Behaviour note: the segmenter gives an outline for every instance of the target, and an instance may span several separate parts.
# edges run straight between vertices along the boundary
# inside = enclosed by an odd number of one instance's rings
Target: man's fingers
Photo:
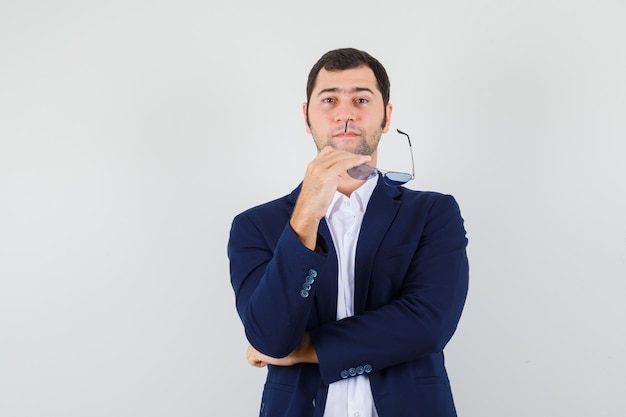
[[[255,349],[250,345],[249,344],[247,351],[246,356],[248,363],[252,366],[260,368],[264,367],[268,364],[263,359],[263,355]]]
[[[336,175],[340,174],[354,167],[370,161],[371,157],[367,155],[354,154],[352,153],[337,150],[330,147],[325,147],[312,162],[311,167],[315,172],[318,168],[322,171],[329,171]]]

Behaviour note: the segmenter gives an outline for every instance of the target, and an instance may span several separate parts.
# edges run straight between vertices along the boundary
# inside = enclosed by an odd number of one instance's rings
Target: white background
[[[626,416],[623,396],[626,367],[626,186],[626,30],[624,1],[320,1],[316,2],[240,1],[10,1],[0,3],[0,415],[4,417],[77,416],[256,416],[265,371],[249,367],[244,358],[246,344],[230,288],[226,245],[232,217],[242,210],[285,194],[297,185],[315,150],[300,113],[309,69],[326,50],[348,46],[367,50],[385,65],[392,80],[393,126],[411,134],[418,173],[410,188],[453,193],[461,207],[470,241],[471,285],[464,316],[447,352],[447,362],[460,417]],[[408,170],[410,161],[402,136],[382,136],[380,167]]]

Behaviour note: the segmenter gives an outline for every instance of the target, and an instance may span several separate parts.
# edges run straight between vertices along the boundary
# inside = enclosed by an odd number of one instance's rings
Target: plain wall
[[[230,287],[226,246],[231,220],[239,211],[289,193],[299,182],[316,149],[305,131],[301,110],[309,68],[327,50],[348,46],[367,50],[385,65],[391,78],[392,125],[411,134],[418,176],[408,187],[450,193],[458,199],[468,229],[471,281],[468,302],[458,330],[447,349],[447,364],[460,417],[626,416],[623,379],[626,371],[626,185],[626,30],[624,1],[404,1],[234,2],[125,0],[102,2],[1,0],[0,5],[0,415],[8,417],[73,416],[257,416],[265,371],[246,365],[246,344]],[[390,133],[381,141],[379,165],[384,168],[409,169],[406,143]]]

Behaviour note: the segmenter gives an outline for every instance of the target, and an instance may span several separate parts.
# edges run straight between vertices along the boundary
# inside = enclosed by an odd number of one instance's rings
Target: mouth
[[[343,139],[344,137],[346,138],[350,138],[359,137],[361,133],[357,132],[348,130],[349,131],[343,131],[339,132],[332,136],[335,138],[338,138]]]

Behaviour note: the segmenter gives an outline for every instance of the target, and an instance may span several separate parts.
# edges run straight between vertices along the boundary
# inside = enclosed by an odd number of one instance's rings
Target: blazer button
[[[356,369],[357,374],[362,375],[364,372],[364,367],[362,366],[358,366]]]
[[[349,374],[347,370],[342,370],[340,374],[341,378],[345,379],[348,378]]]
[[[303,285],[303,289],[307,291],[310,291],[311,289],[311,285],[308,283],[304,283]]]
[[[357,372],[355,368],[350,368],[349,371],[348,370],[350,376],[356,376],[357,374]]]
[[[312,277],[312,278],[316,278],[318,274],[317,270],[313,269],[311,269],[308,271],[308,275]]]
[[[309,292],[306,290],[304,289],[300,291],[300,296],[303,298],[307,298],[309,296]]]
[[[306,277],[306,282],[310,284],[314,283],[315,279],[315,278],[309,275],[309,276]]]
[[[368,364],[364,366],[364,369],[365,373],[369,373],[372,372],[372,366],[369,364]]]

